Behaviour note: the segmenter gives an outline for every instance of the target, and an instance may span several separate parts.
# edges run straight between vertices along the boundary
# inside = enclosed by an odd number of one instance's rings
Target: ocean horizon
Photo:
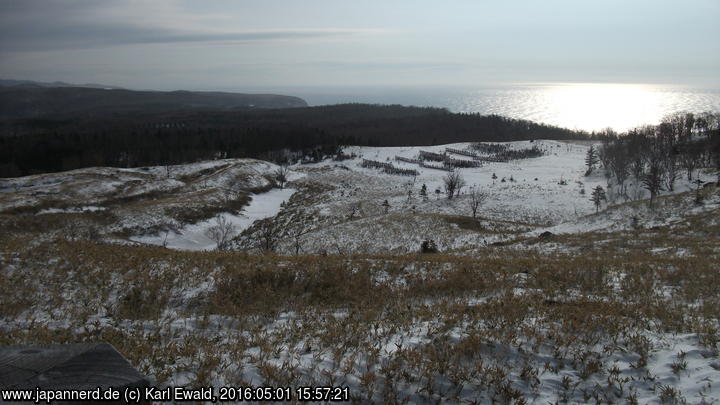
[[[400,86],[384,87],[300,87],[271,89],[282,93],[303,98],[312,106],[346,103],[396,104],[412,106],[445,108],[456,113],[494,114],[590,132],[611,128],[617,131],[625,131],[639,126],[657,124],[664,116],[677,112],[693,112],[720,111],[720,89],[660,84],[578,83],[539,83],[531,84],[492,85],[475,87],[404,87]]]

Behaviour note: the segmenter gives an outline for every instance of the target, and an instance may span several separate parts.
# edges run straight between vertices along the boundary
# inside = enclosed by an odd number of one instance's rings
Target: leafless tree
[[[266,218],[258,222],[259,241],[258,246],[261,251],[265,253],[271,253],[276,251],[277,245],[281,237],[282,231],[281,227],[273,221],[273,218]]]
[[[205,235],[210,239],[217,244],[217,250],[222,251],[230,250],[230,242],[236,233],[236,226],[230,222],[222,215],[218,215],[216,218],[216,224],[206,230]]]
[[[338,255],[344,255],[348,253],[350,249],[349,243],[346,239],[341,236],[345,235],[340,231],[334,230],[330,232],[329,231],[328,236],[334,241],[330,246],[334,247]]]
[[[685,148],[684,153],[680,154],[680,162],[682,166],[686,171],[688,181],[692,181],[693,177],[693,173],[698,165],[700,153],[694,145],[690,145]]]
[[[168,228],[167,230],[165,230],[164,236],[162,244],[163,247],[166,248],[168,243],[168,239],[170,231]]]
[[[479,208],[485,201],[487,198],[487,194],[478,190],[474,187],[473,187],[470,194],[470,199],[469,203],[473,218],[476,218],[476,215]]]
[[[678,175],[678,167],[675,156],[673,154],[669,154],[663,161],[663,170],[664,174],[663,178],[664,182],[664,187],[669,191],[674,191],[674,185],[677,179]]]
[[[447,174],[443,179],[445,191],[448,197],[448,199],[452,199],[455,195],[459,194],[462,188],[466,185],[465,181],[461,175],[456,171],[454,171]]]
[[[284,186],[288,180],[289,169],[287,165],[281,165],[274,173],[274,177],[276,181],[282,190]]]
[[[602,146],[598,148],[597,155],[600,161],[605,169],[610,167],[611,150],[610,149],[611,140],[617,138],[618,134],[610,127],[601,130],[599,134],[604,138],[602,142]]]
[[[648,154],[647,161],[648,163],[646,172],[640,177],[644,188],[650,192],[650,206],[652,207],[655,198],[663,188],[662,185],[663,175],[662,158],[659,153],[655,152]]]
[[[295,251],[295,255],[299,255],[299,253],[302,248],[302,236],[303,236],[309,233],[310,231],[309,229],[305,229],[302,227],[298,227],[292,234],[293,239],[293,243]]]
[[[624,196],[627,200],[626,186],[625,183],[630,173],[630,168],[631,162],[625,148],[621,147],[616,147],[611,149],[607,147],[603,148],[608,156],[608,162],[610,170],[615,177],[620,188],[620,194]]]

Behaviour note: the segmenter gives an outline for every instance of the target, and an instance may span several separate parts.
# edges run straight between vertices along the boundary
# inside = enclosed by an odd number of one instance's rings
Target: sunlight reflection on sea
[[[655,124],[665,115],[679,111],[688,111],[699,112],[711,110],[720,111],[720,93],[675,87],[629,84],[554,84],[495,89],[491,92],[480,90],[474,94],[470,93],[464,99],[449,108],[455,111],[493,113],[566,127],[588,130],[598,130],[608,127],[621,131],[644,124]]]
[[[597,131],[609,127],[621,132],[644,124],[656,124],[667,114],[682,111],[696,112],[711,111],[720,111],[720,90],[714,90],[665,85],[585,83],[549,83],[516,85],[490,86],[472,89],[435,87],[426,89],[405,87],[326,89],[309,89],[298,94],[312,105],[331,104],[346,102],[357,102],[442,107],[454,112],[469,112],[485,114],[495,114],[588,131]]]

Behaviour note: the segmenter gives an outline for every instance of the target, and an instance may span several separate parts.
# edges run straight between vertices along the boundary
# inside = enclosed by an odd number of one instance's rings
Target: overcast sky
[[[60,80],[77,83],[96,82],[132,88],[161,89],[209,89],[278,88],[284,86],[450,85],[471,86],[504,83],[571,82],[671,83],[708,87],[720,87],[720,0],[360,0],[145,0],[139,1],[89,0],[0,0],[0,78],[28,79],[44,81]]]

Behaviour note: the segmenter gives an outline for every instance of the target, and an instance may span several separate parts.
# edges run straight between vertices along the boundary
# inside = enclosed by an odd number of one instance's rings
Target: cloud
[[[602,80],[610,75],[615,81],[692,80],[716,82],[719,59],[718,25],[711,20],[720,8],[718,0],[695,0],[692,7],[662,0],[663,6],[651,7],[655,0],[632,2],[613,0],[578,2],[571,0],[551,0],[548,4],[525,0],[515,2],[459,0],[455,2],[412,0],[355,2],[331,0],[151,0],[0,0],[0,77],[33,78],[37,80],[94,81],[114,83],[130,87],[183,86],[187,83],[325,83],[331,81],[342,84],[413,82],[425,84],[451,82],[461,84],[494,81]]]
[[[311,30],[259,30],[236,32],[199,32],[142,27],[128,25],[92,24],[84,24],[80,26],[51,25],[30,29],[20,27],[10,28],[6,26],[0,29],[0,49],[4,51],[29,51],[67,49],[81,49],[123,45],[144,44],[201,43],[253,42],[276,40],[295,40],[346,36],[371,32],[365,30],[329,29]]]
[[[378,30],[324,28],[320,29],[259,29],[239,30],[218,28],[212,24],[214,15],[191,15],[176,7],[174,2],[165,0],[141,3],[130,1],[122,7],[113,7],[112,3],[88,0],[41,2],[34,0],[10,0],[0,4],[0,51],[39,51],[65,49],[83,49],[125,45],[189,43],[221,43],[319,39],[371,33]],[[215,16],[220,20],[226,19],[222,16]]]

